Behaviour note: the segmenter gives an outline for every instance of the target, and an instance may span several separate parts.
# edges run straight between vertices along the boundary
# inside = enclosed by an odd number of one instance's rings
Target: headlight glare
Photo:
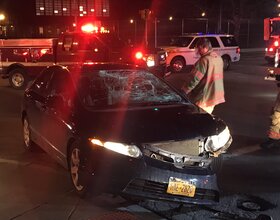
[[[120,143],[112,142],[103,142],[98,139],[90,139],[90,140],[92,144],[100,146],[112,151],[131,157],[137,158],[141,156],[141,152],[139,148],[137,146],[133,145],[128,145]]]
[[[150,67],[155,66],[155,59],[154,55],[148,55],[143,58],[146,62],[147,66]]]
[[[207,138],[207,140],[205,146],[205,150],[207,151],[214,152],[218,150],[227,144],[231,137],[230,132],[227,126],[220,134],[211,136]]]

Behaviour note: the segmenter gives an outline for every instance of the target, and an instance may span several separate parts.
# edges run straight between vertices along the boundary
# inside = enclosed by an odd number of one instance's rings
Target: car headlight
[[[214,135],[207,138],[207,140],[205,144],[205,150],[210,152],[214,152],[225,146],[231,138],[230,132],[227,126],[222,132],[217,135]]]
[[[121,154],[131,157],[137,158],[141,156],[141,152],[139,148],[137,146],[133,145],[128,145],[120,143],[114,142],[103,142],[98,139],[89,139],[92,144],[103,147],[110,150],[118,153]]]
[[[148,55],[143,58],[145,61],[148,67],[156,66],[155,65],[155,59],[154,55]]]

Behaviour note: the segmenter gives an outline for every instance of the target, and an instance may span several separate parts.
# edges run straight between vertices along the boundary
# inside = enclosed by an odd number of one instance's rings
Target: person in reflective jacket
[[[183,85],[182,89],[187,95],[191,101],[203,109],[207,112],[211,114],[213,111],[215,106],[221,103],[225,102],[224,94],[223,71],[223,61],[221,57],[217,53],[212,50],[212,46],[210,41],[206,38],[200,38],[197,43],[196,46],[197,51],[201,56],[194,66],[191,72],[191,76],[190,80]]]
[[[280,147],[280,87],[280,83],[277,83],[278,89],[278,93],[277,98],[274,105],[272,113],[270,117],[270,125],[267,134],[268,138],[262,143],[259,145],[263,148],[269,148]]]

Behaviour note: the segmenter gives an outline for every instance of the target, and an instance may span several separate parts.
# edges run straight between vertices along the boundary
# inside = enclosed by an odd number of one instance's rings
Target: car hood
[[[167,52],[169,52],[177,49],[181,47],[171,46],[162,46],[161,48],[165,50]]]
[[[184,105],[156,107],[147,107],[100,111],[86,110],[82,115],[76,115],[77,121],[77,132],[88,138],[97,138],[106,141],[113,141],[125,143],[144,143],[159,142],[173,140],[181,140],[199,137],[205,137],[219,133],[224,129],[226,125],[221,120],[217,119],[211,115],[201,111],[199,108],[191,104],[184,104]]]

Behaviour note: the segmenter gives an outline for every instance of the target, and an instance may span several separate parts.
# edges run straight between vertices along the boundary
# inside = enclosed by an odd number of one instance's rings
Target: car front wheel
[[[83,197],[87,194],[89,190],[88,191],[90,180],[90,175],[87,168],[86,164],[86,160],[83,155],[84,155],[81,148],[80,149],[79,143],[75,141],[75,142],[71,144],[69,151],[68,157],[69,169],[71,180],[72,183],[76,192],[79,196]]]

